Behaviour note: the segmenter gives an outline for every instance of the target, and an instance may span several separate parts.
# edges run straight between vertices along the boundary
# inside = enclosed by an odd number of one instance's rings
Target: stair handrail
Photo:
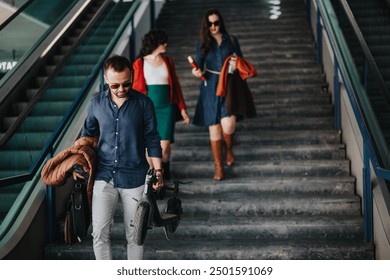
[[[110,42],[103,53],[89,76],[70,107],[60,122],[54,130],[50,138],[28,171],[23,174],[0,179],[0,187],[14,185],[14,184],[23,183],[32,180],[49,156],[53,156],[53,151],[56,143],[59,139],[66,127],[68,123],[76,112],[85,94],[94,84],[95,79],[101,76],[101,72],[102,66],[105,60],[112,52],[116,44],[128,26],[130,22],[134,21],[134,15],[143,0],[135,0],[123,20],[121,24],[112,37]],[[9,229],[16,218],[16,216],[9,220],[6,226],[1,225],[0,230],[0,241]],[[26,198],[17,198],[19,199],[15,212],[19,213]],[[131,36],[136,36],[133,29]],[[25,192],[25,197],[29,195],[28,191]]]
[[[383,145],[385,142],[381,129],[379,126],[372,108],[370,104],[366,93],[360,81],[359,76],[346,42],[340,29],[330,0],[315,0],[318,8],[318,23],[322,20],[324,28],[327,34],[334,53],[336,73],[340,71],[352,109],[357,121],[363,139],[364,153],[363,181],[364,203],[364,219],[365,237],[367,241],[373,242],[373,202],[370,169],[371,164],[376,176],[385,180],[390,180],[390,170],[386,168],[383,164],[378,146]],[[382,148],[388,157],[388,147],[385,144]],[[335,79],[337,79],[338,74],[335,74]],[[383,190],[389,192],[389,189]]]
[[[390,155],[389,148],[368,97],[365,88],[361,91],[359,87],[359,90],[355,90],[356,95],[355,97],[362,111],[362,116],[367,124],[366,128],[369,132],[372,145],[376,152],[376,158],[382,169],[390,169]],[[369,49],[367,44],[347,2],[344,0],[338,0],[343,3],[343,8],[347,10],[349,15],[350,20],[353,24],[354,31],[357,35],[363,49],[366,57],[370,63],[369,65],[374,68],[374,74],[381,88],[385,98],[386,102],[390,104],[390,94],[382,75]],[[342,42],[343,55],[342,58],[347,59],[345,55],[348,49],[348,48],[343,36],[335,36],[339,32],[335,29],[339,29],[338,24],[334,23],[332,27],[332,31],[335,37],[338,37],[338,43]],[[357,80],[354,82],[360,81],[360,80],[356,67],[351,67],[355,64],[352,57],[348,57],[348,63],[349,67],[346,67],[346,71],[349,72],[354,71],[349,76],[355,76]],[[331,9],[334,13],[332,4],[328,0],[324,2],[316,0],[316,2],[320,2],[320,7],[327,10],[322,11],[325,12]],[[337,18],[336,14],[332,14],[333,18]],[[329,17],[329,25],[331,21]]]
[[[17,117],[2,135],[0,139],[0,148],[4,146],[14,134],[23,122],[28,115],[33,109],[37,103],[44,94],[51,83],[62,68],[62,67],[81,41],[92,27],[99,17],[103,12],[109,3],[108,1],[104,1],[98,10],[93,16],[81,33],[80,33],[75,42],[67,52],[56,65],[55,69],[49,74],[43,84],[29,101]],[[57,46],[57,44],[51,45],[51,47],[40,60],[35,63],[37,63],[42,60],[50,54]],[[77,22],[78,17],[74,19],[72,24],[68,26],[67,30],[64,33],[71,29]],[[83,12],[87,10],[93,3],[91,0],[87,5],[83,7]]]
[[[385,101],[386,106],[390,111],[390,92],[375,60],[362,33],[349,5],[346,0],[338,0],[340,3],[354,32],[363,51],[364,57],[367,62],[367,67],[373,71],[372,74],[373,74],[382,95]],[[383,135],[382,130],[379,125],[376,118],[373,117],[375,114],[371,107],[367,108],[369,106],[365,105],[370,103],[367,97],[367,92],[363,95],[365,100],[362,98],[360,98],[361,102],[361,106],[364,108],[364,112],[370,111],[369,115],[366,116],[367,119],[372,119],[369,124],[367,128],[373,138],[374,149],[377,149],[377,159],[380,161],[383,168],[390,169],[390,158],[388,146],[386,141]],[[373,127],[376,129],[369,129]],[[368,75],[366,71],[366,76]]]
[[[385,100],[388,109],[390,109],[390,91],[386,84],[384,79],[374,58],[371,52],[360,28],[357,22],[349,5],[346,0],[339,0],[344,11],[348,19],[362,49],[369,68],[373,70],[374,77],[380,88],[382,94]]]

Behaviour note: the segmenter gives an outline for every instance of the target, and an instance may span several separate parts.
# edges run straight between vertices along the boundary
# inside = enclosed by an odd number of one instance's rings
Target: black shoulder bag
[[[88,229],[91,221],[91,214],[90,212],[86,187],[87,189],[86,183],[88,180],[87,174],[83,174],[85,179],[77,180],[72,190],[67,206],[64,227],[64,236],[66,244],[73,244],[80,241],[87,236]],[[80,168],[75,171],[79,172]],[[84,172],[82,168],[80,172]]]

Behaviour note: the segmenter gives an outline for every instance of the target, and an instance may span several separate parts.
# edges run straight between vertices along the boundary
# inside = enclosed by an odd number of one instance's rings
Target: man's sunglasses
[[[109,84],[109,87],[114,90],[119,89],[121,85],[123,88],[127,88],[131,87],[132,83],[130,82],[124,82],[126,83],[118,84]]]
[[[213,25],[217,27],[220,26],[220,21],[218,20],[214,22],[212,22],[208,21],[208,27],[211,27]]]

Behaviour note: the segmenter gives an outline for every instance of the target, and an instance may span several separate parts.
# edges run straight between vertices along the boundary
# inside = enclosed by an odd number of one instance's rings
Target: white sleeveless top
[[[143,67],[145,79],[147,85],[167,85],[169,84],[168,75],[168,71],[167,67],[165,63],[163,63],[158,67],[154,67],[145,61]]]

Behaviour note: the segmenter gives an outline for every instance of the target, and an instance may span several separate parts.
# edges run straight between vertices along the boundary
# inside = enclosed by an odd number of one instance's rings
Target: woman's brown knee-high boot
[[[222,147],[222,140],[218,140],[214,141],[215,140],[210,140],[211,147],[213,158],[214,159],[215,171],[214,180],[222,180],[224,176],[223,171],[223,166]]]
[[[232,134],[227,134],[223,132],[224,142],[225,142],[226,154],[226,164],[229,166],[233,165],[234,161],[233,148],[233,139],[234,133]]]

